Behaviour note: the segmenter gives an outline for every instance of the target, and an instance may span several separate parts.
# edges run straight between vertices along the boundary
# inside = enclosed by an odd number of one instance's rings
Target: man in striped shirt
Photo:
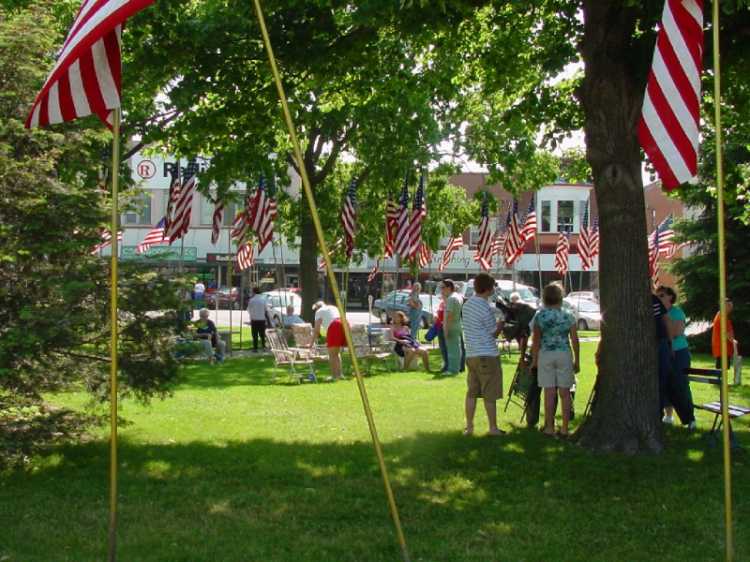
[[[465,402],[466,427],[463,435],[472,435],[474,430],[474,419],[477,400],[480,396],[483,400],[489,424],[489,435],[501,435],[505,433],[497,427],[497,412],[496,403],[502,396],[502,375],[496,339],[502,328],[502,322],[496,322],[494,311],[488,300],[495,290],[495,280],[489,275],[481,272],[474,280],[475,294],[464,302],[462,315],[466,353],[466,364],[468,368],[467,391]]]

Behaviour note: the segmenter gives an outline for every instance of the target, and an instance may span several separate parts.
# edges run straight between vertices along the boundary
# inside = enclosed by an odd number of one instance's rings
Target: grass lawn
[[[219,366],[187,365],[185,381],[170,399],[146,407],[125,401],[121,413],[130,423],[120,432],[120,560],[131,562],[225,561],[356,562],[400,559],[355,382],[311,385],[288,385],[271,382],[276,371],[269,358],[231,359]],[[508,437],[461,437],[464,378],[436,379],[421,372],[395,373],[377,372],[366,380],[413,560],[426,562],[551,561],[665,561],[722,560],[723,553],[721,448],[710,446],[702,433],[690,434],[679,428],[668,429],[668,448],[663,455],[633,458],[598,455],[519,427],[520,409],[512,405],[501,418]],[[106,558],[108,443],[103,439],[53,450],[24,471],[0,475],[0,560],[5,562],[58,561],[100,561]],[[734,454],[735,510],[738,560],[750,560],[750,472],[745,452]],[[582,413],[593,381],[592,358],[595,342],[582,345],[585,360],[576,403]],[[697,403],[716,398],[715,389],[692,385]],[[52,399],[65,405],[83,405],[84,394],[65,394]],[[747,421],[734,424],[741,443],[750,446]],[[750,404],[750,386],[733,391],[734,402]],[[504,360],[505,389],[513,373],[512,361]],[[480,405],[477,430],[487,429]],[[699,413],[701,428],[711,425],[709,416]]]

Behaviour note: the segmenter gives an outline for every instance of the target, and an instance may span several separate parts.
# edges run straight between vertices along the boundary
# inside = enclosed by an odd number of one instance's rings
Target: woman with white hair
[[[326,343],[329,359],[329,364],[332,375],[331,380],[336,381],[342,379],[342,373],[340,352],[341,348],[345,346],[346,342],[338,308],[334,306],[325,304],[323,301],[319,301],[314,304],[312,308],[315,313],[314,338],[311,343],[311,347],[314,345],[321,333],[321,329],[326,331]]]
[[[412,286],[411,292],[407,302],[408,310],[408,318],[411,337],[415,340],[417,340],[418,332],[420,327],[422,316],[422,311],[423,305],[420,299],[421,285],[419,282],[415,282]]]
[[[216,361],[223,362],[225,353],[225,342],[218,338],[218,333],[214,322],[209,319],[209,310],[203,307],[199,312],[199,318],[195,323],[195,336],[202,344],[204,353],[211,362]]]

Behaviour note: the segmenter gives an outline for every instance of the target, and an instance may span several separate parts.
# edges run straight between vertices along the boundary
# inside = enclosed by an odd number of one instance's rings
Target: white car
[[[274,325],[280,325],[282,317],[286,315],[286,307],[290,304],[294,306],[294,313],[301,316],[302,308],[302,300],[300,296],[294,292],[281,290],[276,290],[264,293],[268,299],[268,304],[271,310],[271,318]]]
[[[532,287],[519,283],[514,283],[509,280],[496,280],[495,285],[496,289],[495,294],[503,297],[504,301],[509,301],[510,294],[514,292],[519,293],[523,302],[530,305],[536,309],[539,304],[539,300],[536,296]],[[456,288],[456,292],[460,294],[465,300],[474,294],[474,280],[470,279],[466,281],[454,281]],[[435,290],[435,295],[440,297],[441,291],[441,285],[438,283]]]
[[[589,300],[566,297],[564,300],[564,307],[574,315],[579,330],[600,330],[602,317],[599,303]]]
[[[593,291],[575,291],[569,293],[566,298],[572,300],[576,299],[587,300],[595,302],[599,301],[597,294]]]

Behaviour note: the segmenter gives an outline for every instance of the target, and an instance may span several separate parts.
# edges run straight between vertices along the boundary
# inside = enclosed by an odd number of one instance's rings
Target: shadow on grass
[[[502,438],[465,438],[455,433],[424,433],[384,445],[406,534],[415,560],[451,562],[509,560],[653,560],[657,551],[659,560],[719,559],[721,555],[721,455],[706,453],[699,437],[682,435],[665,455],[648,457],[594,456],[577,447],[547,438],[537,432],[517,430]],[[122,560],[155,561],[392,561],[400,559],[371,445],[365,442],[317,444],[260,439],[242,442],[145,445],[124,441],[120,449],[120,556]],[[32,471],[0,477],[0,560],[103,560],[106,558],[106,444],[93,443],[62,448]],[[737,521],[750,516],[746,465],[736,462]],[[738,533],[738,560],[748,551],[748,533]]]

